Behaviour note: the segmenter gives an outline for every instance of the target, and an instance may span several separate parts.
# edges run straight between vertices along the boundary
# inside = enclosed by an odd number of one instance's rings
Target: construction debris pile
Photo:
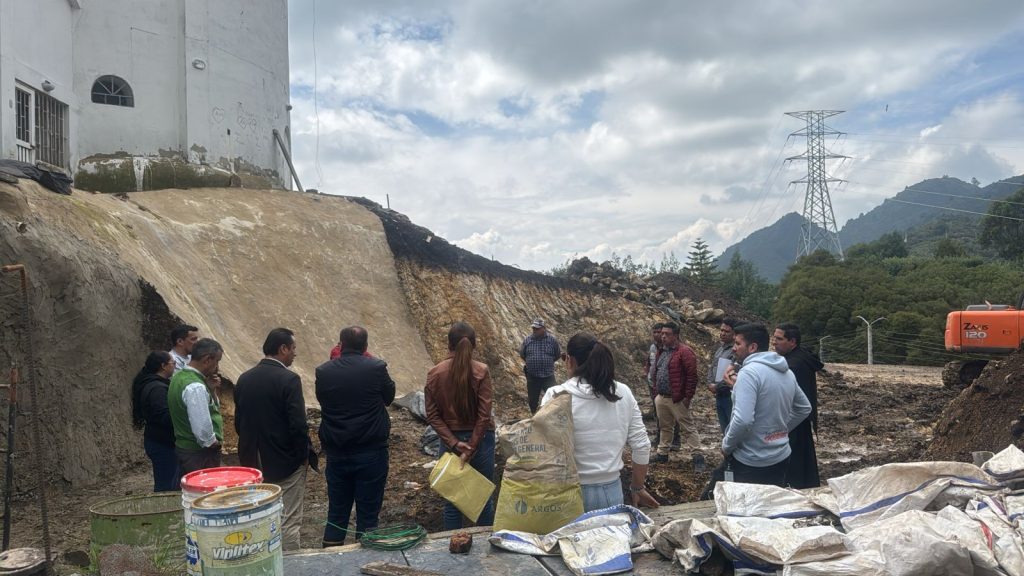
[[[866,469],[829,480],[827,488],[805,491],[723,482],[715,488],[716,517],[705,519],[674,520],[663,526],[653,536],[654,547],[665,557],[676,559],[685,571],[697,571],[716,554],[731,560],[736,574],[781,574],[785,576],[963,574],[1024,574],[1024,544],[1020,519],[1024,514],[1024,495],[1013,490],[1024,484],[1024,453],[1012,445],[979,466],[966,463],[944,462],[895,463]]]
[[[944,460],[971,461],[973,451],[996,451],[1011,443],[1021,446],[1021,438],[1024,432],[1024,353],[1018,352],[1003,359],[989,362],[980,376],[957,397],[947,405],[940,419],[935,426],[933,439],[924,456],[929,459]]]
[[[643,277],[617,269],[609,260],[599,265],[585,257],[572,262],[567,269],[568,276],[585,284],[598,286],[632,301],[644,303],[661,308],[670,316],[677,320],[684,320],[710,324],[720,322],[727,314],[723,309],[715,307],[713,303],[707,299],[697,302],[688,297],[679,297],[672,291],[654,282],[655,276]]]

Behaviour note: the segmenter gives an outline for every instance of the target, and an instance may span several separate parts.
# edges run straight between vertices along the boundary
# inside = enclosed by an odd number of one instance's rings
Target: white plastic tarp
[[[666,557],[675,557],[686,571],[695,571],[708,559],[716,545],[732,561],[737,574],[775,574],[778,567],[791,562],[810,562],[838,557],[848,554],[844,535],[830,526],[798,526],[798,520],[719,516],[712,519],[690,519],[671,522],[656,533],[653,540],[655,548]]]
[[[1024,477],[1024,453],[1014,445],[1011,444],[983,464],[981,469],[998,480],[1006,482],[1007,481]]]
[[[714,499],[718,516],[732,516],[774,518],[804,518],[822,515],[828,511],[813,501],[806,495],[797,490],[767,485],[760,485],[731,482],[717,482],[714,491]]]
[[[998,569],[985,541],[984,534],[978,525],[957,510],[949,509],[936,514],[920,511],[909,511],[848,532],[847,538],[853,553],[848,556],[820,562],[786,565],[783,576],[915,576],[919,575],[948,576],[992,576],[1005,573]]]
[[[949,489],[949,496],[969,496],[985,493],[993,493],[1005,490],[997,480],[972,464],[953,462],[918,462],[889,464],[866,469],[827,481],[840,509],[839,517],[844,527],[850,530],[892,517],[904,512],[914,510],[925,510]]]
[[[565,526],[545,535],[507,530],[494,531],[488,541],[498,547],[514,552],[533,555],[561,555],[571,571],[578,576],[587,575],[610,574],[632,570],[631,553],[648,551],[652,549],[650,542],[655,530],[655,523],[639,509],[625,504],[586,513]]]

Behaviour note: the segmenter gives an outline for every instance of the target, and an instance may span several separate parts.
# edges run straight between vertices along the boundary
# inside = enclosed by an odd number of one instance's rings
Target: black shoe
[[[666,455],[656,455],[650,459],[650,463],[666,463],[669,461],[669,457]]]
[[[704,473],[706,470],[706,464],[705,457],[701,454],[694,455],[692,460],[693,464],[693,469],[695,473]]]
[[[670,448],[671,452],[676,452],[680,451],[681,447],[680,443],[673,443]]]

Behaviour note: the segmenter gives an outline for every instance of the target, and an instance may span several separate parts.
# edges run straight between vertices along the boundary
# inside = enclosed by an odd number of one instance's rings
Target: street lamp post
[[[826,362],[825,350],[823,344],[826,339],[834,337],[832,335],[828,335],[819,339],[819,358],[823,364]]]
[[[884,317],[880,317],[870,322],[862,316],[858,316],[856,317],[860,319],[867,325],[867,361],[868,365],[873,365],[872,331],[873,324],[887,319]]]

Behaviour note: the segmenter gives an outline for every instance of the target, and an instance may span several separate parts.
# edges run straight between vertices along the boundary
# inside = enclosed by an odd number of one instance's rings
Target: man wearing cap
[[[561,352],[560,345],[555,337],[547,333],[544,321],[538,318],[534,320],[531,326],[533,333],[525,338],[520,348],[519,354],[525,362],[524,369],[527,381],[528,401],[531,413],[536,413],[540,398],[547,389],[555,384],[554,371],[554,362],[560,358]]]

